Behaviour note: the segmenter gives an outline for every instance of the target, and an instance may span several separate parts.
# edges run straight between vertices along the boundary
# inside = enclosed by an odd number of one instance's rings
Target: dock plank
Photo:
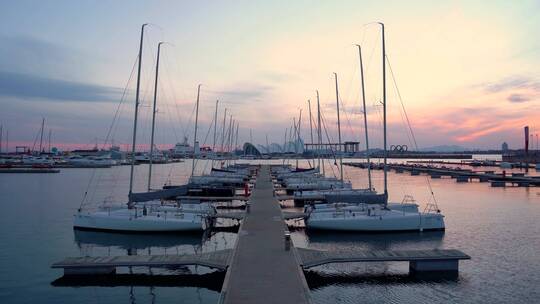
[[[175,255],[141,255],[121,256],[99,257],[70,257],[53,264],[51,268],[62,268],[66,269],[73,268],[88,268],[111,267],[137,267],[141,266],[156,267],[165,267],[187,265],[198,265],[223,270],[227,269],[228,261],[233,250],[227,249],[213,252],[197,254]]]

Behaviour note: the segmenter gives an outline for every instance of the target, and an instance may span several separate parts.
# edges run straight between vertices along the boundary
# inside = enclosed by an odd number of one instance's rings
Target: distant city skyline
[[[224,107],[240,123],[240,142],[250,141],[250,129],[256,144],[276,143],[283,144],[286,128],[290,128],[302,108],[302,136],[306,143],[311,142],[307,99],[311,100],[312,115],[316,115],[315,90],[319,90],[325,123],[332,141],[337,141],[333,71],[339,74],[343,140],[363,141],[357,43],[362,45],[365,68],[369,129],[374,149],[382,146],[380,102],[382,97],[380,41],[379,27],[370,23],[378,21],[386,24],[389,144],[412,144],[401,102],[401,97],[420,149],[440,145],[456,145],[471,149],[499,149],[504,141],[514,150],[524,146],[523,126],[531,126],[531,148],[536,148],[536,134],[540,134],[540,40],[540,3],[536,1],[509,2],[505,1],[409,1],[405,2],[355,1],[333,1],[236,1],[232,2],[176,1],[53,2],[21,1],[4,3],[0,15],[0,123],[3,127],[2,149],[4,150],[7,129],[12,152],[16,145],[32,145],[40,129],[42,117],[46,119],[46,133],[51,129],[53,146],[67,148],[101,146],[106,138],[122,145],[130,144],[134,99],[135,75],[130,76],[136,60],[141,24],[148,21],[143,59],[142,99],[139,144],[148,146],[155,54],[158,41],[171,42],[163,47],[158,102],[157,145],[171,147],[185,136],[193,138],[193,115],[197,84],[202,83],[199,140],[202,145],[211,145],[215,100],[220,99],[218,126],[222,123]],[[112,123],[118,108],[118,119]]]

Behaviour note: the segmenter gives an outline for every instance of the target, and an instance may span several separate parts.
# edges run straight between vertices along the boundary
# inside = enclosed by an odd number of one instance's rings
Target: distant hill
[[[421,148],[420,151],[425,152],[457,152],[472,151],[469,149],[461,146],[455,145],[438,145],[440,146],[436,146]]]

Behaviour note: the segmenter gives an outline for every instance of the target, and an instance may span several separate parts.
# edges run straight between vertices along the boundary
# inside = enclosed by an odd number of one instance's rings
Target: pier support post
[[[291,236],[289,231],[285,231],[284,237],[285,245],[285,250],[288,251],[290,250],[291,244]]]
[[[491,181],[491,187],[505,187],[506,185],[507,184],[503,181]]]
[[[460,183],[467,182],[468,182],[469,178],[468,176],[457,176],[456,178],[456,182]]]
[[[455,259],[450,259],[446,260],[444,259],[442,260],[424,260],[410,261],[409,265],[409,269],[410,273],[429,272],[458,272],[459,268],[459,260]]]

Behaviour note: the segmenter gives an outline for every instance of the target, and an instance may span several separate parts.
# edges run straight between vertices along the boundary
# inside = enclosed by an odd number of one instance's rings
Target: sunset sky
[[[128,81],[137,57],[141,23],[148,22],[143,59],[141,123],[139,142],[147,144],[150,131],[151,102],[157,42],[168,41],[162,51],[157,140],[159,145],[170,145],[193,133],[193,112],[197,84],[202,83],[199,140],[203,142],[213,118],[215,99],[220,99],[220,123],[224,106],[239,121],[241,141],[248,141],[251,128],[255,143],[263,144],[267,133],[270,142],[282,143],[285,130],[303,108],[302,134],[306,142],[310,142],[307,100],[315,101],[315,90],[319,90],[325,119],[333,140],[337,140],[333,71],[338,73],[342,108],[343,138],[363,142],[357,43],[363,47],[370,134],[376,147],[381,145],[381,101],[382,96],[380,28],[372,22],[385,22],[386,28],[387,56],[408,116],[420,148],[438,145],[457,145],[469,148],[499,148],[504,140],[514,149],[523,146],[523,126],[530,125],[533,135],[540,132],[540,1],[361,1],[14,1],[3,3],[0,15],[0,122],[9,132],[10,146],[33,144],[44,116],[47,130],[51,128],[53,145],[63,147],[87,147],[104,141],[118,106],[120,116],[111,133],[116,144],[129,144],[133,113],[135,78]],[[388,64],[389,144],[409,144],[403,112]],[[127,85],[127,95],[119,108],[122,93]]]

